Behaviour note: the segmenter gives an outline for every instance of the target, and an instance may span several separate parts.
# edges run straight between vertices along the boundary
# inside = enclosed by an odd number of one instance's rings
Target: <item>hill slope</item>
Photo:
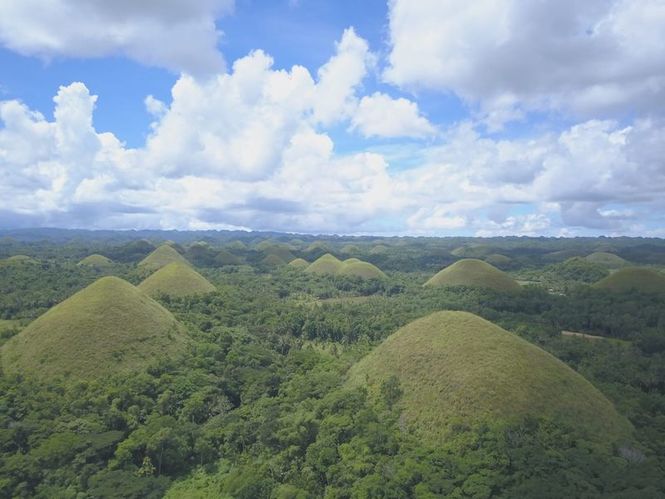
[[[472,259],[464,259],[456,262],[440,271],[423,285],[435,287],[442,286],[458,286],[481,287],[493,289],[497,291],[504,291],[510,292],[519,291],[521,288],[519,284],[509,276],[500,270],[489,264],[480,260]]]
[[[109,375],[115,372],[141,370],[150,360],[172,356],[183,350],[185,345],[185,334],[172,314],[151,298],[126,281],[115,277],[104,277],[55,306],[31,323],[20,333],[2,347],[3,370],[12,373],[23,372],[29,376],[45,379],[60,375],[84,379],[96,378]]]
[[[309,265],[305,270],[305,272],[317,274],[328,274],[333,275],[337,273],[343,264],[341,261],[331,254],[327,253],[316,260]]]
[[[654,293],[665,292],[665,276],[654,270],[646,268],[628,267],[619,270],[594,284],[594,288],[604,289],[617,292],[621,292],[633,290],[650,293]]]
[[[371,263],[360,261],[346,261],[344,261],[338,272],[339,275],[358,277],[365,279],[381,279],[387,276],[377,267]]]
[[[108,258],[102,255],[97,254],[93,254],[86,257],[79,261],[77,265],[82,266],[87,266],[97,268],[107,268],[112,266],[113,262]]]
[[[36,259],[26,255],[15,255],[7,258],[2,261],[7,264],[33,264],[40,263]]]
[[[483,259],[489,264],[501,269],[502,268],[506,268],[510,266],[512,262],[511,258],[502,254],[495,253],[488,255]]]
[[[152,274],[139,284],[138,288],[150,296],[154,297],[162,294],[177,297],[189,296],[199,294],[203,294],[214,291],[216,288],[212,284],[189,265],[178,262],[174,262],[163,267]]]
[[[142,260],[138,265],[140,267],[149,270],[156,270],[169,264],[170,263],[177,262],[189,264],[185,258],[173,248],[170,246],[165,244],[160,246]]]
[[[309,262],[301,258],[296,258],[288,263],[288,266],[291,267],[299,269],[304,269],[308,267],[309,266]]]
[[[349,371],[348,385],[366,385],[372,397],[377,401],[384,383],[393,376],[398,379],[402,393],[397,403],[403,418],[422,438],[436,442],[443,438],[450,426],[456,423],[480,423],[517,422],[526,417],[543,417],[559,420],[577,429],[581,435],[607,443],[624,438],[630,433],[630,425],[601,393],[584,378],[547,352],[479,317],[466,312],[437,312],[408,324],[389,337]]]
[[[588,255],[584,258],[591,262],[610,268],[620,268],[628,265],[628,262],[619,256],[615,254],[607,252],[595,252]]]

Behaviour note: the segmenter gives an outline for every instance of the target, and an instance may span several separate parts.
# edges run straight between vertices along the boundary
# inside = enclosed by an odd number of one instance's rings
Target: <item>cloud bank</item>
[[[144,64],[166,68],[176,72],[187,72],[193,74],[210,74],[224,69],[224,59],[216,47],[221,33],[215,24],[216,18],[233,10],[233,0],[164,0],[158,1],[108,0],[15,0],[0,2],[0,44],[23,55],[37,56],[47,60],[57,57],[71,57],[86,58],[121,55]]]
[[[145,105],[153,119],[145,145],[130,149],[111,133],[99,133],[94,126],[95,97],[82,81],[62,86],[56,93],[52,120],[16,100],[0,101],[0,225],[114,228],[244,228],[306,232],[506,235],[572,235],[586,233],[662,235],[665,182],[664,64],[662,50],[663,1],[645,0],[642,10],[629,1],[552,2],[480,1],[474,3],[391,0],[390,7],[390,50],[386,64],[352,28],[343,31],[328,60],[315,72],[298,65],[280,70],[270,55],[259,49],[235,61],[225,72],[214,43],[196,41],[187,49],[208,47],[195,58],[145,49],[160,61],[144,59],[131,36],[89,44],[86,55],[95,56],[118,51],[146,63],[163,65],[183,72],[173,86],[168,103],[147,95]],[[40,16],[30,16],[29,35],[12,33],[10,23],[0,20],[0,41],[20,52],[49,56],[76,53],[80,39],[96,38],[81,32],[39,31]],[[445,125],[431,121],[418,104],[420,91],[459,95],[472,109],[468,119]],[[215,39],[214,15],[230,7],[229,3],[199,0],[182,16],[180,1],[149,22],[167,29],[172,24],[204,23]],[[488,134],[534,112],[558,113],[569,118],[566,125],[531,130],[529,134]],[[101,2],[91,2],[93,17],[118,26],[138,23],[146,3],[117,11]],[[365,88],[365,83],[378,73],[411,94]],[[342,149],[334,144],[341,132],[361,145]],[[15,3],[0,9],[20,20],[22,8]],[[59,0],[63,8],[76,4]]]

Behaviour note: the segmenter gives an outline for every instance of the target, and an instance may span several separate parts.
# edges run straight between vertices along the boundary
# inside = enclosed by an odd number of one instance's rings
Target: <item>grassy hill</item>
[[[482,244],[472,243],[453,249],[450,253],[457,257],[472,258],[480,258],[488,255],[492,253],[492,248],[486,245]]]
[[[229,250],[240,251],[244,251],[247,249],[247,245],[243,242],[239,240],[233,240],[225,245],[225,247]]]
[[[502,254],[495,253],[493,254],[487,255],[484,259],[486,262],[498,268],[506,268],[510,266],[512,262],[511,258]]]
[[[291,252],[289,248],[284,245],[271,245],[261,250],[266,256],[273,255],[277,256],[281,260],[285,263],[287,263],[295,259],[295,256]]]
[[[624,267],[628,265],[627,261],[615,254],[607,252],[595,252],[585,257],[586,260],[595,263],[612,269]]]
[[[36,259],[26,255],[15,255],[9,257],[2,261],[3,263],[8,264],[35,264],[40,263]]]
[[[138,266],[147,270],[156,270],[169,264],[169,263],[178,262],[188,264],[190,263],[179,253],[175,249],[168,245],[162,245],[157,248],[140,262],[139,262]]]
[[[321,274],[328,274],[333,275],[337,273],[343,264],[340,260],[331,254],[327,253],[316,260],[309,265],[304,271],[308,273]]]
[[[350,369],[347,384],[353,386],[367,386],[371,396],[378,402],[382,396],[382,389],[389,380],[398,380],[401,393],[397,402],[402,420],[427,442],[442,441],[453,424],[518,422],[527,417],[540,417],[557,420],[569,425],[582,435],[600,442],[610,443],[627,437],[631,430],[629,423],[617,413],[612,404],[587,380],[550,354],[513,334],[475,315],[465,312],[437,312],[412,322],[395,333]]]
[[[301,258],[296,258],[288,263],[288,266],[299,269],[304,269],[308,267],[309,266],[309,262]]]
[[[381,244],[377,244],[370,249],[369,254],[374,256],[387,254],[386,253],[389,251],[389,247],[385,245]]]
[[[80,266],[87,266],[96,268],[100,269],[107,268],[113,266],[113,262],[108,258],[102,255],[97,254],[93,254],[86,257],[77,263]]]
[[[665,275],[651,269],[634,267],[629,267],[618,270],[607,277],[594,284],[595,288],[608,290],[618,292],[633,290],[650,293],[656,293],[665,292]]]
[[[304,270],[309,273],[332,275],[354,276],[364,279],[379,279],[387,277],[378,267],[370,263],[362,261],[356,258],[351,258],[341,261],[331,254],[326,254],[317,259]]]
[[[271,253],[261,260],[261,264],[266,267],[275,267],[282,266],[288,263],[278,255]]]
[[[440,271],[423,285],[428,287],[451,286],[458,286],[481,287],[493,289],[497,291],[515,292],[521,289],[520,285],[513,279],[505,273],[486,262],[475,259],[464,259],[456,262]]]
[[[2,362],[4,370],[46,380],[59,375],[76,379],[90,379],[102,377],[121,371],[137,371],[143,369],[149,361],[175,355],[185,348],[186,337],[182,328],[172,314],[151,298],[129,283],[116,277],[104,277],[55,306],[31,323],[2,347]]]
[[[360,248],[356,245],[351,244],[347,244],[342,247],[340,251],[344,254],[356,254],[360,252]]]
[[[342,261],[343,265],[347,265],[355,263],[359,263],[363,261],[358,258],[352,257],[353,258],[348,258]]]
[[[313,241],[305,250],[305,252],[309,253],[316,252],[329,252],[331,251],[330,247],[326,242],[322,241]]]
[[[215,264],[220,266],[229,265],[239,265],[243,262],[239,257],[224,249],[217,250],[214,258]]]
[[[379,268],[372,264],[355,259],[350,259],[344,261],[338,272],[339,275],[359,277],[363,279],[381,279],[387,277]],[[350,260],[358,260],[356,261],[348,261]]]
[[[203,294],[214,291],[216,288],[212,284],[189,265],[178,262],[174,262],[163,267],[152,274],[139,284],[138,288],[150,296],[168,295],[178,297],[189,296],[199,294]]]

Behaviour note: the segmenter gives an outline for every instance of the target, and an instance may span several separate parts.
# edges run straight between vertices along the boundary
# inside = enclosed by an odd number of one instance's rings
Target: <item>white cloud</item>
[[[548,0],[540,2],[523,2],[516,0],[478,0],[471,2],[456,0],[392,0],[390,4],[390,31],[391,51],[385,77],[390,81],[407,88],[425,88],[454,92],[468,102],[478,106],[491,128],[500,128],[504,122],[521,118],[525,111],[554,109],[572,112],[581,118],[629,112],[662,113],[665,109],[665,59],[661,48],[665,45],[665,3],[661,0],[590,0],[581,2],[574,0]]]
[[[315,119],[324,125],[328,125],[352,115],[357,104],[355,92],[367,74],[368,70],[375,62],[374,56],[370,53],[368,44],[365,40],[357,36],[353,28],[349,28],[344,31],[342,38],[336,45],[336,54],[318,70],[318,82],[316,92],[316,102],[313,110]]]
[[[352,119],[352,129],[357,129],[366,137],[376,136],[381,137],[421,137],[431,135],[435,132],[434,127],[420,113],[416,103],[404,98],[394,99],[387,95],[376,91],[373,95],[362,98]]]
[[[98,133],[92,118],[97,98],[80,82],[59,89],[52,121],[16,101],[0,102],[0,215],[2,224],[52,225],[115,228],[148,227],[180,228],[229,227],[317,232],[376,232],[510,234],[557,234],[588,230],[613,233],[652,230],[659,221],[665,188],[665,121],[641,118],[627,125],[608,120],[585,120],[558,133],[549,132],[527,138],[498,139],[482,136],[470,122],[463,122],[431,138],[433,142],[420,148],[413,166],[396,168],[388,158],[401,158],[400,151],[339,153],[323,122],[359,127],[364,102],[386,107],[375,112],[382,117],[404,111],[402,132],[383,129],[383,135],[415,134],[414,129],[428,130],[414,102],[391,99],[381,94],[359,97],[360,85],[370,63],[366,43],[347,30],[330,61],[315,79],[304,67],[274,70],[272,58],[258,50],[235,62],[231,72],[202,80],[183,74],[173,87],[171,101],[166,104],[148,96],[146,104],[154,119],[145,146],[130,149],[110,133]],[[342,54],[351,54],[353,63],[337,64]],[[337,107],[320,107],[334,97]],[[346,72],[353,67],[354,78]]]
[[[144,1],[122,0],[117,1],[97,0],[27,0],[13,1],[0,1],[0,44],[21,54],[49,59],[56,57],[97,57],[123,55],[144,64],[163,67],[178,72],[184,71],[193,74],[208,74],[224,69],[224,59],[216,47],[221,34],[216,28],[215,19],[233,9],[233,0],[184,0]]]

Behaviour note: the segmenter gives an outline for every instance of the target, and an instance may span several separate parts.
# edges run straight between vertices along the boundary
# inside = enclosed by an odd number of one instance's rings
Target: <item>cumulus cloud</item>
[[[366,42],[347,29],[328,63],[314,76],[302,66],[275,70],[272,57],[258,50],[234,62],[231,71],[205,80],[182,74],[173,87],[169,103],[148,96],[145,106],[154,118],[145,145],[130,149],[111,133],[99,133],[94,126],[94,110],[97,100],[81,82],[61,87],[54,99],[53,120],[14,100],[0,103],[0,223],[110,228],[248,228],[312,232],[448,234],[567,234],[587,230],[608,233],[642,232],[652,229],[664,207],[665,175],[665,121],[657,118],[636,119],[629,123],[594,119],[584,120],[559,132],[547,132],[524,138],[494,138],[482,135],[472,122],[462,122],[439,132],[422,116],[414,102],[377,93],[362,97],[362,82],[373,62]],[[392,166],[390,157],[400,158],[399,152],[337,152],[327,126],[340,123],[371,136],[418,136],[436,132],[408,166]],[[380,116],[399,116],[400,126],[381,123]]]
[[[562,110],[583,117],[611,116],[615,113],[638,112],[663,114],[665,108],[665,63],[661,50],[665,43],[665,3],[661,0],[592,0],[581,2],[573,0],[549,0],[538,2],[523,2],[516,0],[479,0],[472,2],[453,0],[390,1],[390,54],[385,76],[388,80],[406,88],[425,88],[453,92],[478,108],[491,128],[500,128],[504,122],[522,118],[530,110]]]
[[[224,69],[224,59],[216,47],[221,33],[216,27],[215,19],[233,9],[233,0],[172,0],[156,1],[56,0],[45,2],[40,0],[0,1],[0,44],[21,54],[49,59],[56,57],[98,57],[120,55],[128,57],[141,63],[195,74],[209,74]]]
[[[320,124],[329,125],[349,116],[353,113],[357,104],[356,90],[364,79],[370,67],[375,63],[375,57],[369,50],[367,41],[358,36],[353,28],[349,28],[344,31],[341,39],[336,45],[336,54],[318,70],[318,84],[316,90],[316,103],[313,110],[314,117]]]
[[[392,138],[397,137],[421,137],[431,135],[435,132],[435,128],[420,114],[417,103],[404,98],[394,99],[387,95],[376,91],[373,95],[362,98],[352,119],[352,129],[358,129],[366,138],[375,136]]]

